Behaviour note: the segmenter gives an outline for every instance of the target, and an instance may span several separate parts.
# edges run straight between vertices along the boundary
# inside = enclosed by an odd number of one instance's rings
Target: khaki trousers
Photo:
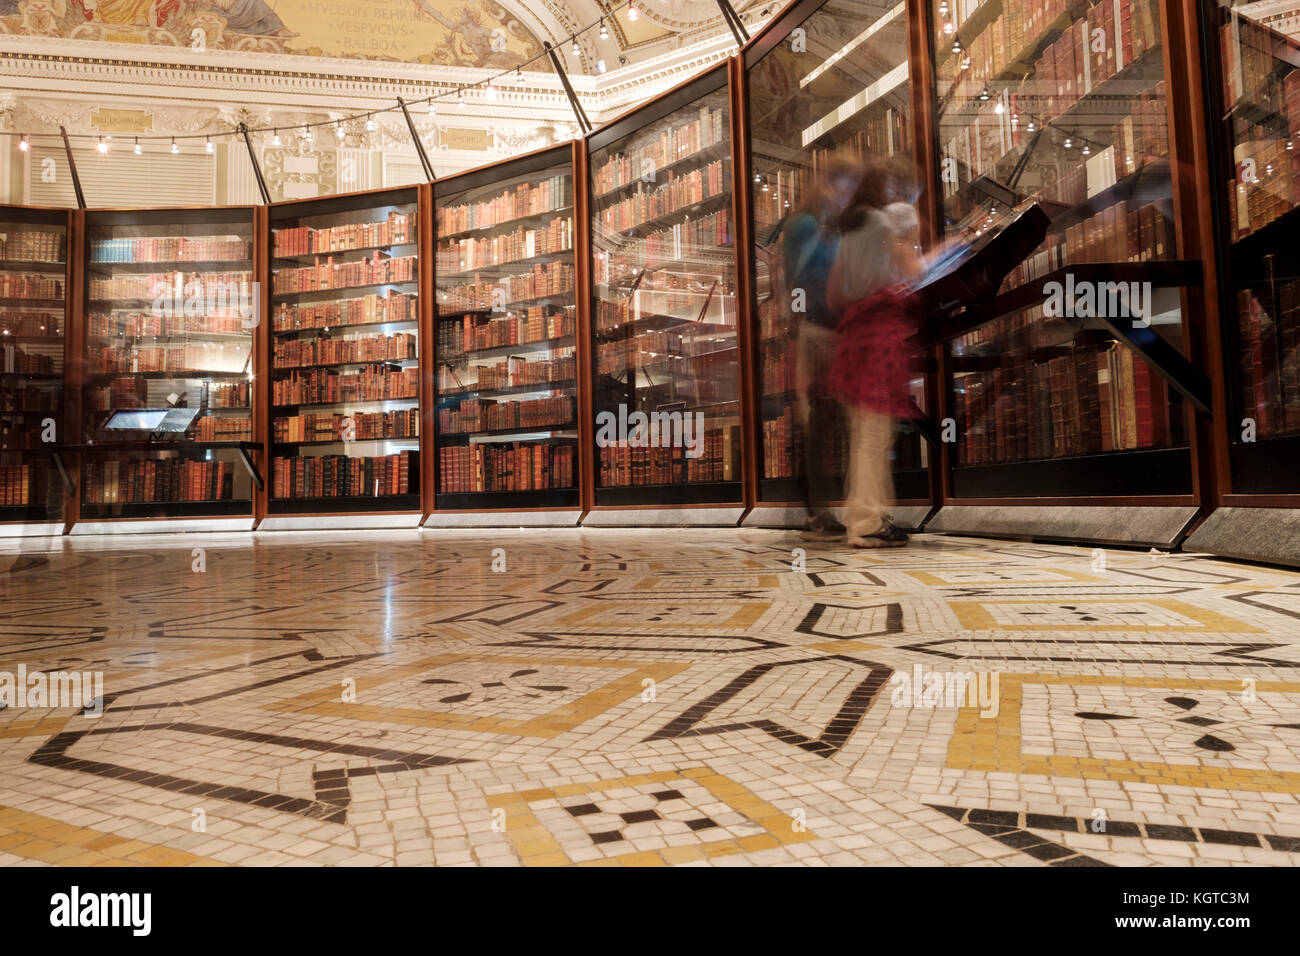
[[[889,453],[894,441],[894,422],[891,416],[859,408],[845,406],[845,412],[849,422],[850,452],[846,494],[846,525],[849,538],[871,535],[881,530],[889,517],[889,508],[893,498],[892,476]]]

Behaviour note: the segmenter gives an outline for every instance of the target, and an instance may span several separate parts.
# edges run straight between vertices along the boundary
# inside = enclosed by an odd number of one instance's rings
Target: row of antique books
[[[1285,139],[1273,137],[1264,126],[1255,126],[1239,135],[1234,150],[1236,176],[1228,183],[1229,211],[1229,226],[1232,239],[1237,240],[1261,228],[1294,208],[1300,200],[1300,153],[1290,135]],[[1298,99],[1294,121],[1300,130],[1300,99]],[[1290,75],[1300,77],[1299,71]],[[1296,94],[1300,98],[1300,84]]]
[[[46,483],[48,479],[48,466],[44,461],[14,465],[0,465],[0,506],[11,507],[38,505],[44,503],[46,498]]]
[[[674,174],[671,170],[658,180],[638,185],[636,190],[622,199],[600,210],[600,222],[612,231],[624,231],[634,229],[646,221],[665,216],[726,192],[730,187],[725,178],[723,161],[716,160],[703,167],[695,169],[683,175]]]
[[[562,209],[572,204],[572,178],[567,175],[557,175],[534,183],[525,182],[490,199],[438,207],[437,213],[437,229],[440,236],[494,227],[516,219]]]
[[[1003,284],[1004,289],[1014,288],[1042,277],[1069,264],[1096,263],[1120,263],[1158,261],[1173,258],[1176,251],[1174,225],[1157,203],[1133,207],[1126,201],[1120,201],[1085,220],[1050,234],[1040,249],[1010,270]]]
[[[93,373],[124,372],[169,372],[201,374],[215,372],[238,372],[244,364],[250,344],[231,345],[228,350],[224,344],[175,344],[177,345],[124,347],[108,346],[87,348],[86,369]]]
[[[438,274],[452,274],[491,267],[506,267],[511,263],[572,249],[574,241],[573,221],[571,217],[562,217],[551,220],[546,226],[534,228],[522,228],[507,234],[482,237],[466,237],[437,244],[436,266]]]
[[[63,233],[54,231],[13,229],[0,232],[0,261],[35,262],[61,264],[65,259],[65,238]]]
[[[764,341],[760,344],[761,382],[762,395],[771,395],[787,392],[795,389],[797,382],[796,346],[794,340],[784,338]]]
[[[450,446],[439,449],[439,493],[467,493],[563,489],[575,487],[575,445],[550,442],[513,442],[509,443],[475,443],[463,446]]]
[[[415,242],[416,214],[392,211],[384,221],[343,224],[326,227],[298,226],[274,230],[274,256],[291,256],[344,251]]]
[[[252,322],[240,315],[217,315],[187,316],[181,313],[166,314],[162,312],[115,311],[111,312],[91,312],[87,319],[87,331],[90,336],[134,338],[156,336],[219,334],[241,334],[252,335]]]
[[[567,306],[557,310],[534,305],[524,315],[511,313],[485,321],[477,321],[477,316],[469,315],[438,322],[438,356],[440,361],[448,361],[465,353],[513,345],[527,344],[576,335],[576,306]]]
[[[252,441],[252,419],[247,417],[204,415],[195,422],[194,440],[200,442]]]
[[[59,405],[61,387],[45,388],[10,381],[0,384],[0,412],[29,412],[56,411]]]
[[[0,372],[12,373],[52,374],[54,370],[54,357],[47,354],[27,351],[13,344],[7,344],[0,341]]]
[[[541,385],[574,380],[576,376],[576,356],[572,348],[554,350],[550,358],[530,360],[522,356],[511,356],[507,360],[488,364],[453,368],[443,362],[438,365],[437,389],[440,395],[508,388],[531,385]]]
[[[0,339],[5,335],[60,338],[63,334],[64,324],[64,312],[0,312]]]
[[[186,502],[232,500],[235,463],[224,461],[204,461],[170,458],[160,460],[144,459],[98,461],[88,460],[82,464],[82,501],[88,504]]]
[[[281,303],[274,308],[272,320],[274,331],[291,331],[307,329],[323,329],[336,326],[413,321],[417,319],[417,295],[413,293],[402,293],[390,291],[386,295],[369,294],[359,297],[331,300],[326,302],[297,304]]]
[[[358,441],[391,438],[416,438],[419,434],[420,409],[415,408],[371,413],[356,412],[325,414],[313,414],[277,417],[272,422],[272,440],[278,443],[289,443],[319,441]]]
[[[279,368],[376,361],[414,359],[417,355],[417,336],[413,333],[398,333],[387,335],[371,335],[298,339],[283,339],[276,341],[274,348],[275,364]]]
[[[612,154],[594,170],[592,178],[594,191],[599,195],[638,180],[654,181],[660,170],[672,164],[688,159],[701,151],[724,142],[729,134],[725,110],[702,104],[691,120],[662,131],[632,148]]]
[[[739,480],[740,470],[740,425],[727,425],[722,427],[705,428],[702,453],[699,457],[687,457],[685,447],[635,447],[626,442],[615,442],[599,448],[599,487],[637,486]]]
[[[124,274],[105,278],[92,276],[89,281],[89,296],[92,300],[101,301],[120,299],[147,299],[169,304],[172,312],[184,312],[188,300],[197,287],[202,291],[204,302],[203,313],[207,314],[215,310],[207,308],[207,299],[220,303],[222,313],[229,316],[238,314],[237,309],[229,303],[229,290],[241,290],[251,288],[252,273],[248,271],[190,273],[172,271],[148,274]]]
[[[90,261],[97,263],[139,263],[184,261],[201,262],[236,261],[250,258],[252,246],[248,240],[230,236],[186,237],[169,236],[165,237],[127,238],[92,240],[90,244]]]
[[[418,397],[419,368],[389,369],[381,364],[345,372],[327,368],[318,368],[306,370],[287,370],[287,375],[272,382],[272,403],[278,405],[301,404],[329,404],[353,401],[372,401]]]
[[[418,260],[416,256],[388,257],[376,251],[371,258],[337,263],[331,254],[325,262],[310,266],[277,269],[273,275],[273,291],[278,294],[334,289],[343,289],[389,283],[415,281]]]
[[[1276,295],[1268,286],[1238,291],[1239,371],[1243,415],[1255,419],[1258,436],[1300,431],[1300,282],[1287,282],[1278,285]]]
[[[272,460],[272,496],[279,499],[362,497],[379,497],[412,493],[411,469],[416,457],[411,451],[405,450],[391,455],[370,457],[353,457],[334,455],[277,457]]]
[[[15,273],[0,273],[0,298],[48,300],[62,299],[64,292],[64,282],[60,279],[42,275]]]
[[[442,316],[465,310],[504,309],[536,299],[572,292],[575,286],[575,270],[572,262],[556,260],[548,263],[538,263],[526,272],[506,276],[485,278],[476,275],[472,281],[440,288],[437,297],[438,312]]]
[[[724,209],[692,221],[677,224],[667,229],[652,233],[619,249],[621,256],[639,257],[647,268],[652,268],[727,246],[731,244],[730,211]]]
[[[570,395],[559,395],[535,399],[499,402],[485,399],[465,399],[453,408],[438,409],[438,427],[440,435],[462,434],[511,428],[560,428],[572,426],[575,416],[574,398]]]
[[[964,374],[955,382],[959,465],[971,465],[1061,457],[1164,446],[1172,441],[1169,393],[1164,381],[1133,351],[1114,342],[1102,345],[1074,345],[1056,350],[1064,354],[1034,359],[1024,347],[1002,351],[999,368]]]

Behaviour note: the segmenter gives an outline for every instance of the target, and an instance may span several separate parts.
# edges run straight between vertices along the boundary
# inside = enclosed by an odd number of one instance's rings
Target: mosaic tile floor
[[[885,864],[1035,866],[1300,865],[1300,574],[1197,557],[923,536],[904,549],[862,552],[804,542],[783,531],[568,531],[276,535],[0,541],[0,672],[102,671],[102,717],[73,708],[0,708],[0,864],[160,865],[798,865]]]

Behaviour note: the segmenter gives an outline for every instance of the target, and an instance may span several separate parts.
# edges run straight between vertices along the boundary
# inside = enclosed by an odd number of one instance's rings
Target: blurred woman
[[[894,525],[888,510],[893,494],[890,454],[894,439],[895,419],[913,416],[908,388],[910,357],[907,341],[915,329],[909,313],[905,283],[920,271],[919,225],[911,174],[906,165],[894,160],[869,165],[840,221],[841,233],[838,254],[827,284],[827,302],[839,315],[837,351],[831,371],[831,390],[843,405],[849,422],[850,448],[847,489],[847,540],[851,546],[864,548],[905,545],[909,537]]]

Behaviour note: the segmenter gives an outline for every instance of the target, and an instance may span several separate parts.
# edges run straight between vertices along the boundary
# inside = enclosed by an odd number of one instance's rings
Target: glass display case
[[[439,510],[578,507],[577,309],[572,148],[563,146],[435,183],[435,229],[436,505]]]
[[[42,453],[43,449],[64,440],[66,423],[64,378],[68,281],[68,211],[0,206],[0,523],[61,521],[64,513],[63,485],[50,455]]]
[[[820,329],[833,336],[836,320],[825,303],[825,280],[838,243],[838,218],[843,199],[835,195],[839,181],[850,182],[851,170],[862,163],[895,157],[911,162],[913,150],[906,5],[885,0],[851,0],[841,3],[806,4],[792,11],[746,53],[753,233],[752,264],[759,413],[758,500],[795,502],[806,497],[802,482],[808,450],[822,460],[813,470],[830,483],[829,497],[842,498],[848,443],[843,421],[832,402],[819,412],[800,389],[800,355],[811,361]],[[929,447],[912,423],[901,421],[893,452],[895,495],[901,500],[929,500]],[[925,376],[919,360],[911,391],[921,410],[925,409]],[[817,369],[805,369],[815,404]]]
[[[1035,200],[1051,219],[1045,241],[1007,275],[1002,291],[1034,287],[1041,306],[1014,313],[951,343],[951,411],[959,426],[951,489],[956,497],[986,497],[1184,494],[1191,490],[1184,405],[1137,351],[1106,332],[1106,321],[1140,323],[1185,356],[1183,295],[1157,266],[1177,258],[1159,0],[1030,0],[1025,5],[998,0],[932,0],[936,119],[943,236],[955,242],[971,240],[999,226],[1027,201]]]
[[[253,432],[253,335],[259,313],[252,266],[253,210],[232,208],[87,213],[85,345],[82,422],[80,514],[82,518],[140,518],[251,515],[253,483],[245,454]]]
[[[737,503],[741,502],[741,420],[737,334],[736,267],[729,96],[725,69],[718,68],[589,136],[592,251],[593,410],[595,418],[595,503],[598,507],[646,504]]]
[[[282,204],[272,207],[270,362],[271,442],[268,513],[272,515],[353,512],[420,512],[420,434],[419,295],[417,193],[414,188]]]
[[[1224,336],[1228,346],[1224,374],[1228,392],[1231,489],[1236,494],[1300,494],[1300,479],[1293,464],[1300,459],[1300,264],[1289,237],[1300,221],[1300,111],[1300,20],[1295,10],[1274,4],[1229,4],[1205,3],[1206,33],[1219,57],[1209,98],[1222,120],[1213,131],[1218,145],[1222,254],[1219,265],[1224,293]]]

